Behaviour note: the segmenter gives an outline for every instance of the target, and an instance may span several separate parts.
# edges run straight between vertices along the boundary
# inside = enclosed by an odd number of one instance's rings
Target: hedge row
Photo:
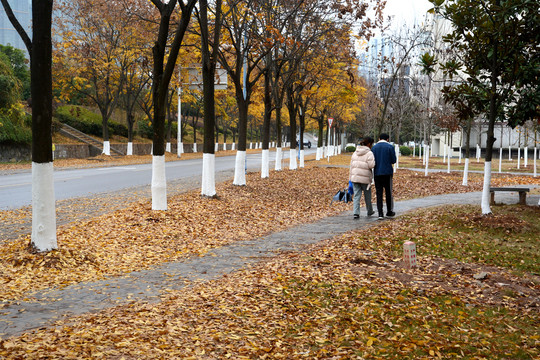
[[[102,125],[101,116],[83,108],[76,106],[63,106],[65,107],[58,108],[56,112],[56,117],[60,122],[68,125],[86,134],[101,137],[102,135]],[[110,135],[116,135],[124,137],[128,137],[128,129],[125,125],[109,120],[108,127]]]
[[[8,117],[4,115],[0,115],[0,144],[11,144],[15,145],[22,144],[31,144],[32,134],[31,128],[29,122],[29,117],[25,118],[23,124],[17,123]]]

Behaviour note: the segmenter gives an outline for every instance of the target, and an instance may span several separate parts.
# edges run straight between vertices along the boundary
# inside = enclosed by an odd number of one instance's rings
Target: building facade
[[[0,6],[0,44],[5,45],[9,45],[27,52],[27,48],[17,32],[12,25],[6,14],[3,6]],[[13,12],[21,25],[27,32],[30,37],[32,36],[31,27],[32,14],[31,7],[31,0],[8,0]]]

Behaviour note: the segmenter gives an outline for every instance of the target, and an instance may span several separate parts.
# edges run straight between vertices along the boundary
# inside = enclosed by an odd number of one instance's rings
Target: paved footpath
[[[6,338],[34,329],[50,325],[55,321],[79,314],[93,312],[134,301],[158,302],[161,295],[168,291],[184,288],[189,281],[204,281],[214,279],[257,262],[266,257],[275,256],[278,252],[299,250],[303,245],[315,243],[349,231],[369,226],[377,221],[376,217],[361,216],[360,220],[353,220],[350,210],[335,216],[325,218],[313,223],[301,225],[254,240],[237,243],[212,250],[203,257],[197,257],[178,262],[167,263],[153,269],[129,273],[124,276],[94,282],[80,283],[58,290],[53,289],[42,291],[34,295],[35,301],[21,301],[4,308],[0,309],[0,338]],[[481,192],[443,195],[397,202],[394,207],[398,215],[415,209],[448,204],[480,204]],[[497,202],[516,203],[518,198],[517,194],[497,194]],[[538,195],[527,196],[529,205],[538,205]]]

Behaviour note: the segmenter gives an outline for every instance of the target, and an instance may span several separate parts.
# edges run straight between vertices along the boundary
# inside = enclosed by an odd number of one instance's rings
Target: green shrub
[[[65,106],[57,109],[56,113],[56,117],[60,122],[70,126],[80,131],[89,135],[102,136],[102,127],[101,122],[98,116],[82,108],[75,106]]]
[[[76,106],[64,106],[57,109],[56,114],[57,119],[62,123],[66,124],[84,133],[102,138],[102,120],[100,116],[86,109]],[[117,135],[127,137],[128,133],[128,129],[125,125],[109,120],[108,125],[109,133],[112,135]]]
[[[356,150],[356,146],[347,146],[346,148],[346,152],[354,152]]]
[[[62,127],[62,123],[55,118],[53,118],[52,121],[52,132],[53,134],[58,132],[61,128]]]
[[[9,110],[0,114],[0,144],[23,144],[30,145],[32,141],[32,134],[31,127],[26,125],[28,116],[20,113],[15,114]]]
[[[407,146],[400,146],[399,151],[400,149],[400,154],[403,156],[410,156],[412,153],[412,149]]]
[[[124,137],[128,137],[128,130],[127,126],[124,125],[114,121],[109,120],[108,124],[109,130],[110,133],[113,134]]]
[[[141,136],[150,139],[154,138],[153,137],[153,126],[151,122],[147,119],[146,120],[142,120],[138,122],[138,132]]]
[[[178,125],[177,121],[173,121],[171,127],[171,137],[173,138],[177,138],[178,130]]]

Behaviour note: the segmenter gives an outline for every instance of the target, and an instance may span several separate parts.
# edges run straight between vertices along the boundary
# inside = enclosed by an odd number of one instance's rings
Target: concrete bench
[[[494,204],[494,200],[495,192],[504,192],[502,191],[511,192],[518,192],[519,194],[519,204],[524,205],[526,205],[526,193],[530,191],[530,189],[528,188],[517,187],[513,188],[509,187],[491,187],[490,189],[491,201],[492,206]]]

